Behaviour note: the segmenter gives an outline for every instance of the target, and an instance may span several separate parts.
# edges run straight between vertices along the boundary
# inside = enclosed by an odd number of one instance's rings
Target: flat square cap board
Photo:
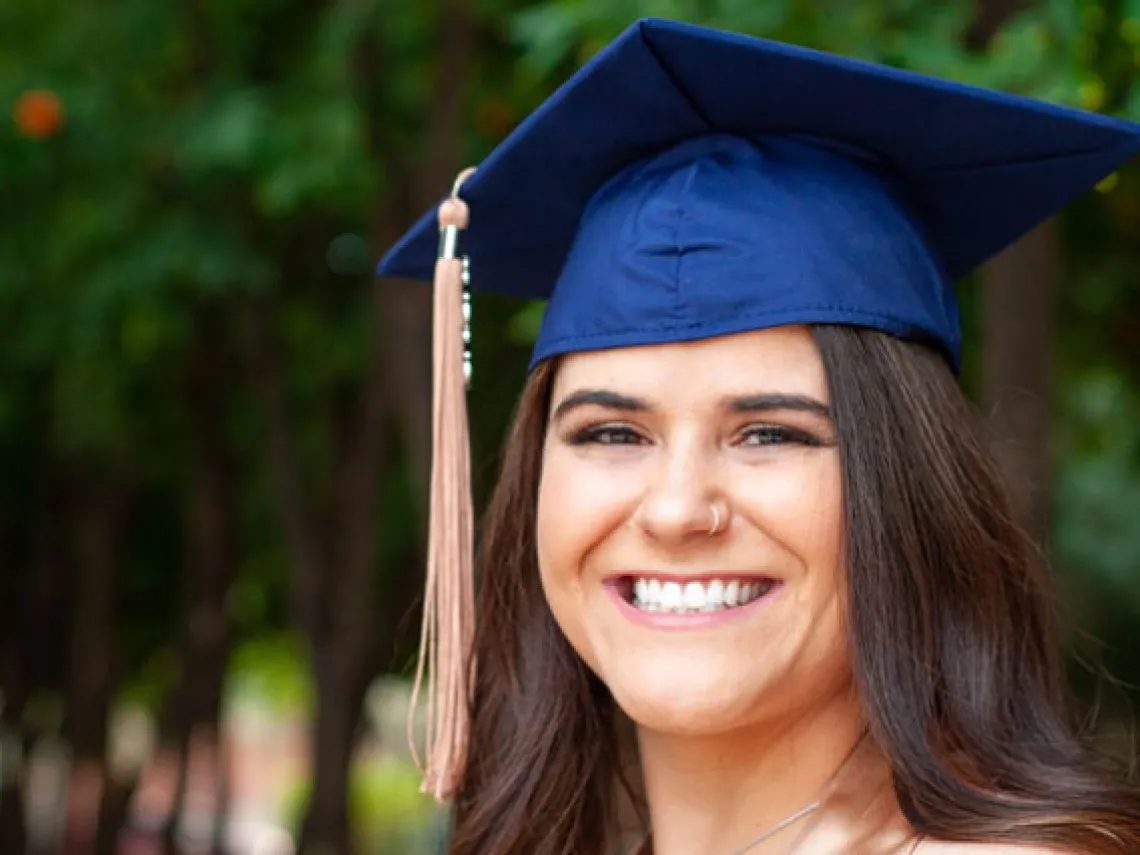
[[[956,367],[960,352],[960,328],[953,283],[1140,152],[1140,126],[1125,121],[769,41],[675,22],[648,19],[636,23],[564,84],[497,147],[461,189],[472,215],[460,249],[469,257],[472,289],[549,300],[531,364],[566,352],[690,340],[793,323],[842,323],[868,327],[938,346]],[[435,211],[427,213],[380,262],[380,274],[431,280],[438,244]]]

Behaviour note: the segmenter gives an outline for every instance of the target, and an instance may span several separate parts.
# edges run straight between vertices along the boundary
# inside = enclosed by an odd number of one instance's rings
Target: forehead
[[[555,376],[553,389],[555,398],[581,388],[602,388],[653,397],[657,399],[715,397],[727,394],[773,391],[807,394],[827,401],[826,373],[810,330],[803,326],[786,326],[688,342],[573,353],[562,358]]]

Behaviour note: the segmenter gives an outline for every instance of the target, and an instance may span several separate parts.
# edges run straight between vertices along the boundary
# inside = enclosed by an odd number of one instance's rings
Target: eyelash
[[[780,425],[764,425],[752,426],[742,432],[742,436],[747,439],[754,436],[771,438],[775,441],[762,441],[755,444],[760,446],[786,444],[798,444],[816,448],[824,444],[821,438],[807,431]]]
[[[770,424],[752,425],[740,433],[743,446],[756,447],[791,444],[798,444],[811,447],[817,447],[827,444],[819,437],[806,431],[785,426]],[[598,425],[585,428],[571,435],[569,444],[577,446],[593,444],[604,445],[631,445],[642,444],[643,439],[639,433],[631,427],[620,425]],[[753,437],[759,437],[763,440],[754,443],[746,441]]]
[[[576,446],[592,444],[605,445],[629,445],[640,444],[641,436],[631,428],[619,425],[597,425],[582,429],[572,434],[569,439],[569,443]],[[619,436],[623,438],[616,441],[612,438]]]

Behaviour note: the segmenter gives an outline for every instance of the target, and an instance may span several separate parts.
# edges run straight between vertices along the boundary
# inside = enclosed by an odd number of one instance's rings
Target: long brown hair
[[[1041,843],[1099,855],[1140,853],[1140,794],[1101,768],[1082,744],[1074,724],[1052,614],[1048,573],[1041,555],[1019,527],[970,409],[940,354],[871,330],[825,326],[812,329],[826,372],[845,477],[848,618],[854,673],[873,735],[891,764],[898,803],[917,833],[940,840]],[[478,599],[477,660],[469,766],[456,802],[450,855],[603,855],[613,846],[620,765],[615,706],[607,690],[569,647],[546,605],[540,586],[535,547],[535,513],[553,367],[544,363],[528,379],[505,448],[501,476],[485,518]]]

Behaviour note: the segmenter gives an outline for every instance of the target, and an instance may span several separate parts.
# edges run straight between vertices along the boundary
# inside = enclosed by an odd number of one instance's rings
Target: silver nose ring
[[[709,506],[712,514],[712,525],[708,533],[710,537],[714,536],[720,532],[722,523],[721,514],[719,503],[714,503]]]

